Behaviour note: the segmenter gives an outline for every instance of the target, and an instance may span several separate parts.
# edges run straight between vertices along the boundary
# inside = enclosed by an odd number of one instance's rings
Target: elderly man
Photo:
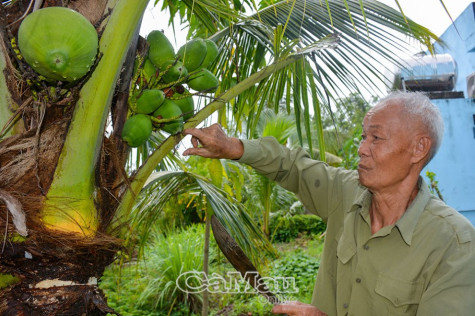
[[[184,134],[191,134],[193,147],[186,150],[184,155],[199,155],[204,157],[236,159],[249,165],[287,189],[295,192],[307,209],[318,215],[328,223],[324,250],[311,305],[295,302],[273,306],[273,312],[294,315],[428,315],[475,315],[475,229],[465,218],[430,193],[427,185],[420,176],[421,171],[435,154],[441,142],[443,131],[443,122],[439,111],[424,94],[395,92],[383,99],[367,113],[364,119],[362,140],[358,152],[360,160],[357,172],[333,167],[312,159],[301,149],[291,150],[278,144],[274,139],[244,140],[227,137],[219,126],[215,125],[205,130],[189,129]]]

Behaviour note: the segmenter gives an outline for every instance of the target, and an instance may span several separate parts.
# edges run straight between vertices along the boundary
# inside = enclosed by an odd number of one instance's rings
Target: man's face
[[[411,161],[413,144],[413,127],[411,126],[412,120],[402,113],[400,105],[395,104],[389,104],[382,106],[377,106],[368,112],[365,117],[363,123],[363,131],[362,140],[358,152],[360,159],[358,167],[358,171],[361,184],[365,186],[372,191],[391,189],[397,188],[408,175],[412,165]]]

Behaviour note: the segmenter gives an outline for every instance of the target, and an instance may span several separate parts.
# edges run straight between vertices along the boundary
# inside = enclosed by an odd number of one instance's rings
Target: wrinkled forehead
[[[386,103],[375,105],[366,115],[363,122],[363,129],[367,130],[372,129],[382,130],[399,133],[407,133],[412,134],[417,131],[421,132],[425,130],[421,119],[410,114],[405,107],[395,102],[386,102]]]

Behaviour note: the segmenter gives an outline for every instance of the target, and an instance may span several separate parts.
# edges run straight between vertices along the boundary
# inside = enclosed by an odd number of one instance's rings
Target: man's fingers
[[[285,313],[287,314],[295,311],[295,306],[283,304],[275,304],[272,309],[272,313],[276,313],[274,314],[281,313]]]
[[[186,149],[183,153],[184,156],[195,155],[201,156],[207,158],[214,158],[208,150],[204,148],[200,147],[198,148],[190,148]]]
[[[199,139],[205,135],[207,135],[201,129],[195,128],[191,128],[183,130],[183,135],[191,135]]]
[[[272,313],[279,314],[287,314],[288,316],[292,316],[296,315],[301,316],[327,316],[326,314],[314,306],[300,302],[290,302],[283,304],[278,304],[274,305],[272,309]]]
[[[197,137],[193,136],[192,135],[191,142],[194,148],[198,148],[199,144],[199,139]]]

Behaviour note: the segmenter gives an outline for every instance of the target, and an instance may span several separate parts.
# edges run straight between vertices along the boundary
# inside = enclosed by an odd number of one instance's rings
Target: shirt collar
[[[419,177],[418,181],[419,191],[415,198],[409,206],[401,218],[397,221],[395,225],[398,229],[405,243],[410,246],[411,244],[414,231],[420,216],[425,208],[430,198],[431,194],[427,185],[423,178]],[[362,193],[355,201],[349,212],[358,210],[356,209],[368,210],[371,202],[372,196],[371,192],[365,187]],[[361,214],[370,226],[369,213]]]
[[[415,198],[401,218],[397,221],[395,226],[399,229],[400,233],[406,244],[411,245],[411,243],[415,228],[422,213],[430,198],[431,194],[429,190],[428,186],[421,176],[419,178],[418,183],[419,191]]]

